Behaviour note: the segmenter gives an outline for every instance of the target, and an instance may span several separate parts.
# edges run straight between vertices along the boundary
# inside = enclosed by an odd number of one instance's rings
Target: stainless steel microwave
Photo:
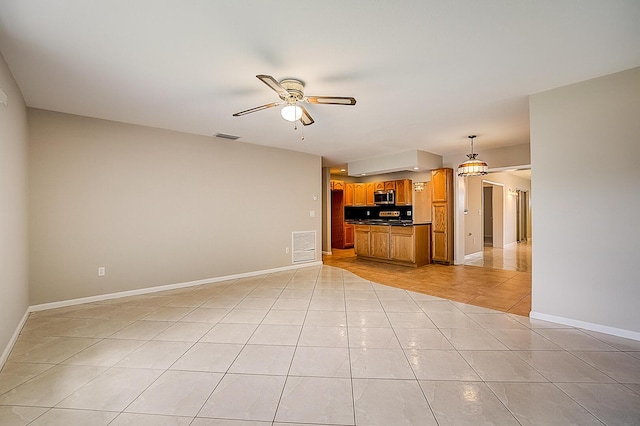
[[[395,192],[392,190],[382,190],[374,192],[374,203],[377,205],[395,205]]]

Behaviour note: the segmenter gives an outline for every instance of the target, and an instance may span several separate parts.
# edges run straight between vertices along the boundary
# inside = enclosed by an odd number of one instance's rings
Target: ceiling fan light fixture
[[[281,114],[282,118],[288,121],[293,122],[299,120],[302,116],[302,108],[294,104],[284,106],[281,110]]]
[[[471,153],[466,155],[468,160],[464,162],[459,165],[457,171],[457,175],[461,177],[478,176],[484,175],[488,174],[488,165],[483,161],[476,158],[478,154],[474,153],[473,148],[473,141],[476,135],[471,135],[467,137],[471,140]]]

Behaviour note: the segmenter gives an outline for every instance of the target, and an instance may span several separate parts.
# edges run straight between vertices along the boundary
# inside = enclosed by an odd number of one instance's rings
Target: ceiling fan
[[[284,79],[279,82],[269,75],[257,75],[256,77],[277,93],[282,102],[274,102],[253,108],[233,114],[233,116],[240,116],[274,107],[284,105],[281,111],[281,115],[285,120],[293,122],[299,120],[305,126],[313,124],[314,120],[303,106],[298,103],[304,102],[314,104],[355,105],[357,101],[352,97],[307,96],[304,95],[304,83],[297,79]]]

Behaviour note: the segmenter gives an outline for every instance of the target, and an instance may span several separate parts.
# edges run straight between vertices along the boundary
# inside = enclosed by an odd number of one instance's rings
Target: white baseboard
[[[21,331],[27,320],[29,315],[29,310],[27,309],[8,343],[7,344],[0,358],[0,370],[2,369],[9,356],[9,355],[15,344],[19,336]]]
[[[463,257],[465,261],[470,260],[477,258],[482,257],[483,252],[482,251],[478,251],[473,253],[467,254]]]
[[[322,254],[325,255],[332,255],[332,251],[322,251]]]
[[[637,332],[588,322],[567,318],[531,311],[530,314],[530,318],[566,325],[591,331],[594,331],[619,337],[640,341],[640,332]]]
[[[212,283],[237,279],[303,268],[318,266],[322,266],[322,261],[315,261],[307,263],[256,271],[218,277],[197,280],[160,286],[99,295],[81,298],[72,299],[35,305],[30,306],[28,312],[34,312],[70,306],[107,300],[125,297],[152,293],[207,284]]]
[[[60,301],[29,306],[23,317],[16,328],[10,340],[7,344],[0,358],[0,370],[2,369],[20,333],[28,318],[29,313],[81,304],[132,296],[152,293],[218,282],[261,275],[311,267],[322,266],[323,261],[316,261],[307,263],[249,272],[206,279],[197,280],[160,286],[113,293]]]

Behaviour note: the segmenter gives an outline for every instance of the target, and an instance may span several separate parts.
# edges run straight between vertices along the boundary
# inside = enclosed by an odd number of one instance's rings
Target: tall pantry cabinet
[[[453,222],[454,218],[453,177],[453,169],[449,168],[433,169],[431,173],[432,219],[432,261],[447,264],[452,264],[454,260],[453,250],[454,242]]]

